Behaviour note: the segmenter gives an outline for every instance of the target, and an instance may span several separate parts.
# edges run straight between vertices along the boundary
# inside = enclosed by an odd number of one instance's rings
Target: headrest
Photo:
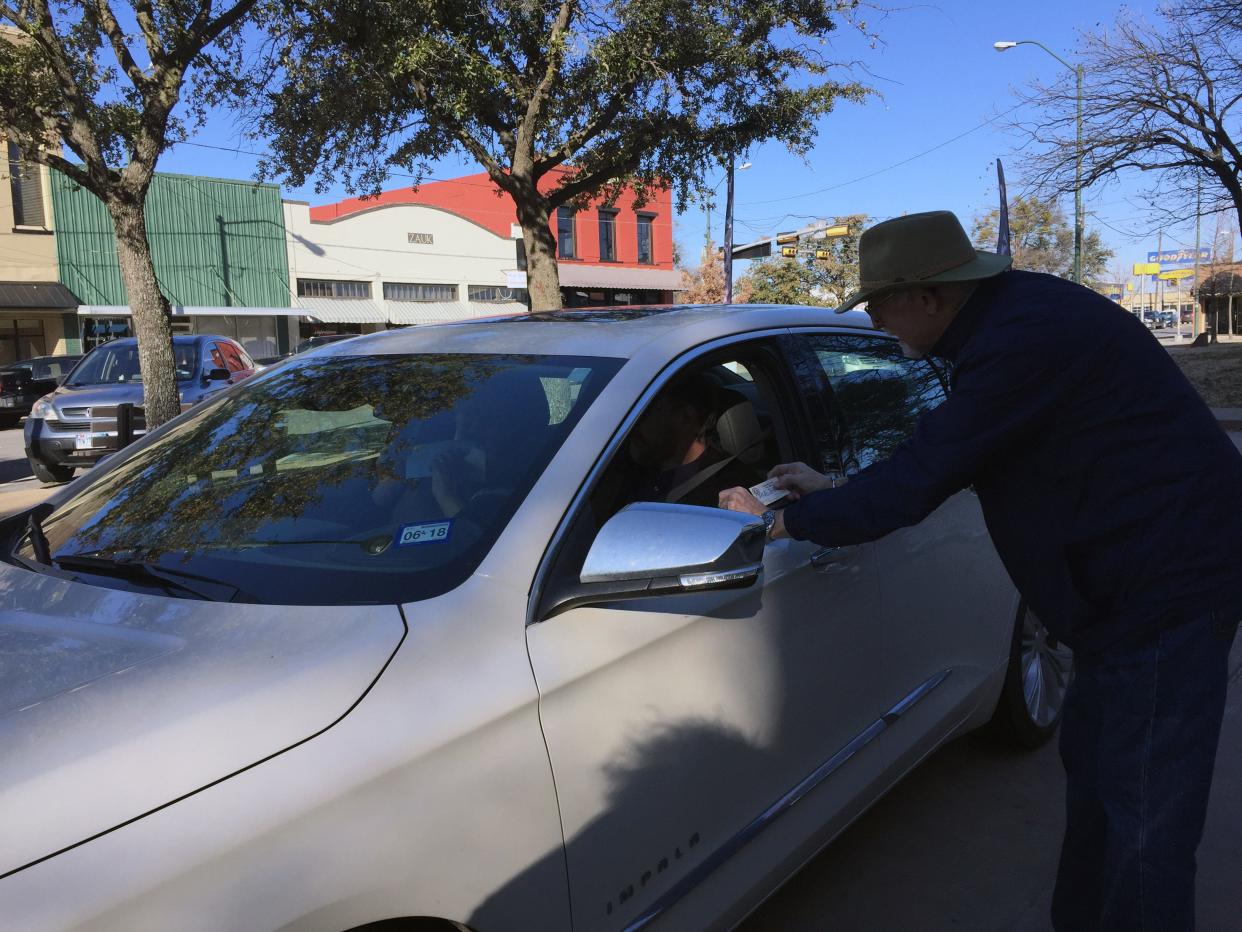
[[[764,452],[762,440],[763,432],[753,405],[743,394],[730,390],[721,392],[722,410],[716,422],[716,429],[722,449],[744,463],[753,464],[760,460]]]

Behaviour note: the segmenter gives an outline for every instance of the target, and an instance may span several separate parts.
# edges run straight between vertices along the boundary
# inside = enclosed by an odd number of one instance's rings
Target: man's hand
[[[718,499],[718,508],[725,509],[760,516],[768,509],[747,489],[743,487],[735,487],[720,492]]]
[[[839,478],[834,482],[833,478],[820,473],[801,462],[776,465],[768,474],[768,478],[776,480],[777,487],[785,490],[789,495],[790,499],[795,501],[804,496],[823,489],[834,487],[844,480]]]

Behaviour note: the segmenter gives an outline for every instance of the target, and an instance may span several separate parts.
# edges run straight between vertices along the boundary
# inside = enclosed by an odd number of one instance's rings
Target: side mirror
[[[212,381],[229,380],[231,373],[226,368],[212,368],[204,371],[203,379],[205,384]]]
[[[747,587],[759,578],[766,535],[762,521],[757,517],[721,509],[651,502],[629,504],[609,520],[598,533],[583,564],[579,582],[554,595],[541,615],[547,618],[581,605],[698,591]]]

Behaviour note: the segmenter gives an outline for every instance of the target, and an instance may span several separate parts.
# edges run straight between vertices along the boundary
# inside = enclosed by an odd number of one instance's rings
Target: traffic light
[[[830,257],[830,252],[826,249],[816,249],[815,254],[815,260],[828,260]]]
[[[798,251],[797,246],[781,246],[781,256],[787,258],[796,258]]]

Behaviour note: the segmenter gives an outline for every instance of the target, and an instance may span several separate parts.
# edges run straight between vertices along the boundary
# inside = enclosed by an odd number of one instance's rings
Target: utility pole
[[[1164,308],[1164,280],[1161,276],[1161,261],[1163,250],[1162,246],[1163,240],[1163,231],[1159,230],[1158,235],[1157,257],[1156,264],[1158,269],[1155,290],[1154,301],[1156,305],[1154,309],[1156,326],[1159,327]]]
[[[1075,176],[1075,223],[1074,246],[1074,281],[1081,285],[1083,280],[1082,269],[1083,216],[1082,205],[1082,156],[1083,152],[1082,135],[1083,81],[1083,66],[1079,63],[1075,68],[1077,87],[1076,114],[1076,153]]]
[[[725,305],[732,304],[733,292],[732,272],[733,266],[733,213],[734,191],[734,174],[735,160],[734,155],[730,152],[726,186],[727,192],[724,240],[724,301]]]
[[[1196,231],[1194,265],[1192,293],[1193,306],[1192,317],[1192,339],[1197,339],[1201,331],[1201,321],[1199,299],[1199,263],[1201,243],[1201,178],[1197,181],[1196,196]]]

